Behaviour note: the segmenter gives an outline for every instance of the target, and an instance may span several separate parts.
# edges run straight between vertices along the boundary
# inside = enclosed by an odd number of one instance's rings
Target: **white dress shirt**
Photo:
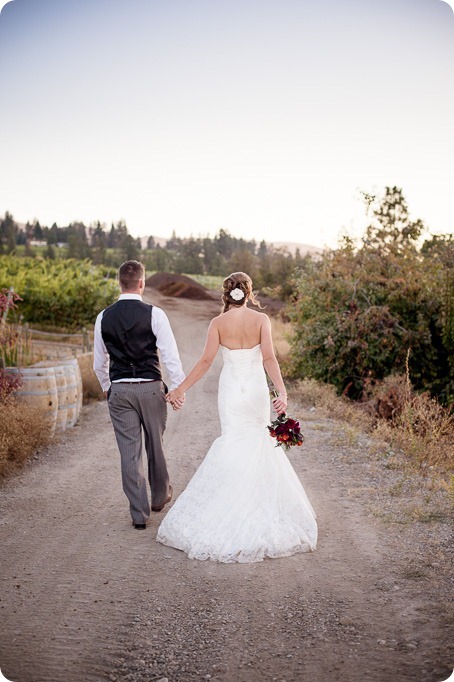
[[[170,389],[177,388],[185,378],[179,356],[177,345],[166,313],[160,308],[153,305],[150,327],[156,338],[156,344],[159,351],[160,357],[168,372],[171,384]],[[109,355],[103,340],[101,332],[101,322],[104,310],[98,314],[95,324],[94,333],[94,359],[93,368],[97,376],[103,391],[107,391],[111,384],[109,376]],[[137,300],[142,301],[142,297],[138,294],[121,294],[118,300]],[[126,379],[122,381],[147,381],[139,377]]]

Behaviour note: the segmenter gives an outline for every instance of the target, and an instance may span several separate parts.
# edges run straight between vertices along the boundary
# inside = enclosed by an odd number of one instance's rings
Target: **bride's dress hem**
[[[171,547],[186,554],[189,559],[201,561],[206,561],[210,560],[219,563],[258,563],[267,560],[284,558],[303,553],[313,553],[316,549],[316,543],[310,545],[306,544],[290,549],[281,552],[273,553],[266,551],[263,554],[257,553],[253,556],[240,551],[236,555],[226,556],[222,556],[210,554],[198,554],[183,546],[178,546],[166,541],[166,539],[158,535],[156,541],[160,544]]]

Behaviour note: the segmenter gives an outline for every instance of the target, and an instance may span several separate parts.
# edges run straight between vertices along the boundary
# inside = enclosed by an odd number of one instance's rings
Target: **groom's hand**
[[[185,394],[183,394],[179,396],[176,395],[176,391],[174,390],[169,392],[166,397],[167,402],[170,402],[174,410],[180,410],[183,405],[185,401]]]
[[[175,399],[172,403],[172,406],[174,410],[180,410],[183,405],[186,399],[184,393],[183,396]]]

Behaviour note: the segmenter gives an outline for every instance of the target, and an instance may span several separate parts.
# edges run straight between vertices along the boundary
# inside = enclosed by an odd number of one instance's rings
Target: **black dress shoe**
[[[146,524],[135,523],[133,524],[135,529],[140,530],[146,529]]]
[[[152,511],[154,512],[158,512],[162,511],[166,504],[171,501],[173,493],[173,488],[170,484],[169,487],[169,494],[167,498],[162,505],[158,507],[153,507],[152,505]]]

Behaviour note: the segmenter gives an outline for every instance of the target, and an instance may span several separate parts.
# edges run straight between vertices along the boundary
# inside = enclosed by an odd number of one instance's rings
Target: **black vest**
[[[156,343],[156,339],[151,327],[152,310],[153,306],[134,299],[121,299],[104,310],[101,321],[101,334],[110,358],[110,364],[109,373],[111,381],[122,379],[136,378],[160,380],[162,377]]]

